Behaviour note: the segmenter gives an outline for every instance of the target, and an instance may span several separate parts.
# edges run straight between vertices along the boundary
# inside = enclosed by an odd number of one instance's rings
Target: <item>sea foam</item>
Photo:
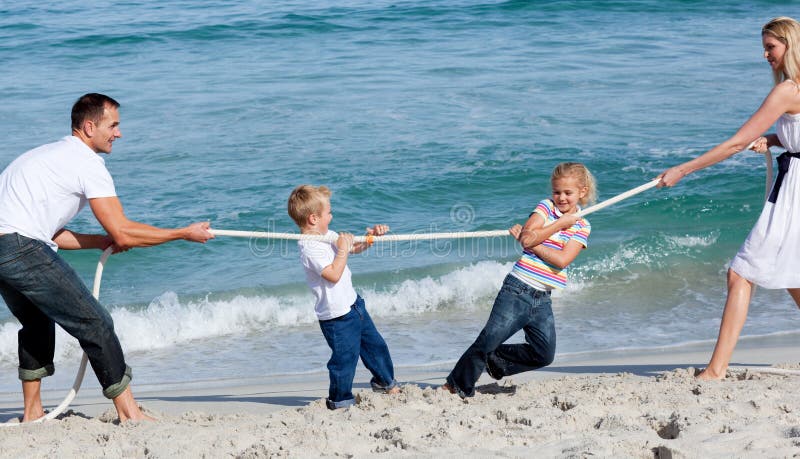
[[[199,299],[182,299],[175,292],[167,291],[156,298],[146,307],[138,310],[132,307],[115,307],[110,310],[123,349],[130,352],[167,348],[194,341],[235,334],[263,333],[277,328],[310,326],[316,323],[312,293],[278,295],[260,294],[254,296],[238,295],[224,299],[214,299],[209,296]],[[419,315],[423,313],[459,309],[470,310],[490,304],[512,264],[492,261],[481,261],[438,277],[427,277],[413,280],[409,279],[384,287],[356,288],[366,301],[372,316],[381,318]],[[0,329],[0,362],[16,362],[17,342],[16,335],[19,325],[15,322],[6,322]],[[57,328],[56,361],[75,356],[80,350],[76,341]]]

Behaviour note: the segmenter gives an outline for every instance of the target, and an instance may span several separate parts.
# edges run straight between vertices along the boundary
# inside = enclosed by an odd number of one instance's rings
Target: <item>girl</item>
[[[793,153],[784,153],[778,158],[779,172],[771,193],[756,224],[732,262],[728,272],[728,294],[717,341],[711,360],[705,370],[697,377],[701,379],[724,379],[733,351],[745,321],[754,284],[769,288],[785,288],[800,307],[800,278],[797,261],[800,256],[800,241],[797,237],[797,220],[792,218],[800,211],[800,151],[800,23],[788,17],[778,17],[764,25],[761,32],[764,55],[772,70],[775,85],[759,108],[732,137],[696,158],[665,171],[660,177],[662,186],[673,186],[686,175],[721,161],[740,151],[753,140],[757,139],[752,149],[761,152],[772,146],[782,147]],[[776,134],[758,137],[776,122]]]
[[[567,267],[587,245],[591,228],[588,221],[575,215],[581,206],[594,201],[596,196],[595,179],[585,166],[579,163],[560,163],[551,175],[552,198],[540,202],[523,227],[517,224],[508,230],[523,246],[523,254],[506,277],[496,298],[488,320],[475,342],[465,351],[449,375],[443,388],[464,397],[473,397],[475,384],[485,367],[490,376],[496,379],[546,366],[553,362],[555,351],[556,336],[550,297],[550,290],[566,287]],[[526,343],[514,344],[501,344],[521,329],[525,331]]]

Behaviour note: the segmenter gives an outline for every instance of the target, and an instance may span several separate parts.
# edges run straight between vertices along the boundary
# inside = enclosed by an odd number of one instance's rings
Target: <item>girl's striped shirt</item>
[[[531,286],[538,289],[562,289],[566,287],[567,279],[567,267],[562,269],[550,264],[536,256],[532,251],[524,250],[521,258],[515,264],[512,269],[511,274]],[[588,246],[588,238],[592,228],[586,219],[580,218],[572,227],[555,233],[541,243],[547,247],[560,250],[570,241],[574,239],[582,244],[584,248]],[[551,199],[545,199],[539,203],[533,213],[538,214],[544,218],[545,225],[558,219],[562,214]]]

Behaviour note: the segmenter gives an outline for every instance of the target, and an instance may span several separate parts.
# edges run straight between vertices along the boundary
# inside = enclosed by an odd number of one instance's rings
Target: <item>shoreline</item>
[[[65,416],[47,423],[0,428],[0,448],[7,456],[158,457],[232,456],[237,457],[386,457],[431,457],[454,453],[466,457],[528,457],[534,450],[538,456],[663,457],[727,457],[741,453],[765,458],[790,456],[800,448],[800,397],[795,389],[800,377],[737,371],[723,382],[698,382],[693,376],[711,354],[708,343],[675,352],[607,352],[556,361],[552,366],[497,381],[484,374],[478,384],[478,395],[465,400],[438,389],[450,368],[401,368],[396,372],[404,393],[394,396],[372,393],[364,373],[359,371],[355,380],[356,406],[346,410],[327,411],[323,399],[327,392],[327,374],[247,379],[242,385],[230,380],[205,381],[179,387],[133,387],[138,401],[151,414],[158,418],[158,422],[117,424],[112,404],[95,390],[81,391]],[[780,340],[742,340],[734,355],[731,366],[766,367],[777,363],[797,370],[796,345]],[[21,394],[0,394],[0,423],[20,416]],[[48,407],[57,404],[65,394],[53,391],[42,394]]]
[[[208,409],[209,413],[222,414],[238,412],[258,413],[305,406],[314,401],[326,397],[328,386],[327,371],[298,374],[261,376],[238,379],[222,379],[137,385],[134,378],[133,385],[134,394],[142,406],[172,414],[187,410]],[[708,341],[667,348],[600,351],[590,351],[558,356],[551,366],[505,378],[519,384],[568,376],[584,376],[621,373],[650,377],[668,371],[684,368],[704,368],[713,349],[714,342]],[[759,367],[792,362],[792,350],[800,347],[800,335],[780,334],[763,337],[742,337],[731,360],[730,369],[746,366]],[[414,384],[424,388],[441,386],[455,361],[421,366],[395,366],[396,379],[403,385]],[[88,367],[80,390],[68,409],[94,417],[112,407],[111,402],[103,397],[90,367]],[[0,423],[13,420],[15,408],[21,416],[21,391],[0,393]],[[69,391],[69,387],[42,390],[42,399],[46,409],[52,409],[60,403]],[[369,374],[360,362],[354,382],[354,393],[369,388]],[[484,372],[477,385],[495,382]],[[48,381],[44,380],[43,389]]]

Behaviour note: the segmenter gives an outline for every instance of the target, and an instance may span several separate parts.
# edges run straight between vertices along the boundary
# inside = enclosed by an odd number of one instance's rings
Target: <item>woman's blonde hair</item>
[[[800,83],[800,23],[789,17],[776,17],[764,25],[761,32],[762,36],[767,35],[771,36],[783,43],[787,48],[783,58],[783,63],[782,68],[774,69],[773,74],[774,81],[776,85],[787,79]]]
[[[332,193],[328,187],[324,186],[300,185],[293,190],[288,200],[287,209],[289,215],[300,228],[304,227],[308,222],[308,217],[313,214],[320,215],[324,209],[325,203],[329,200]]]
[[[564,177],[572,177],[578,180],[580,186],[588,188],[585,196],[578,201],[581,206],[596,202],[597,196],[597,191],[596,180],[586,166],[581,163],[571,162],[565,162],[557,165],[554,169],[551,176],[551,182]]]

